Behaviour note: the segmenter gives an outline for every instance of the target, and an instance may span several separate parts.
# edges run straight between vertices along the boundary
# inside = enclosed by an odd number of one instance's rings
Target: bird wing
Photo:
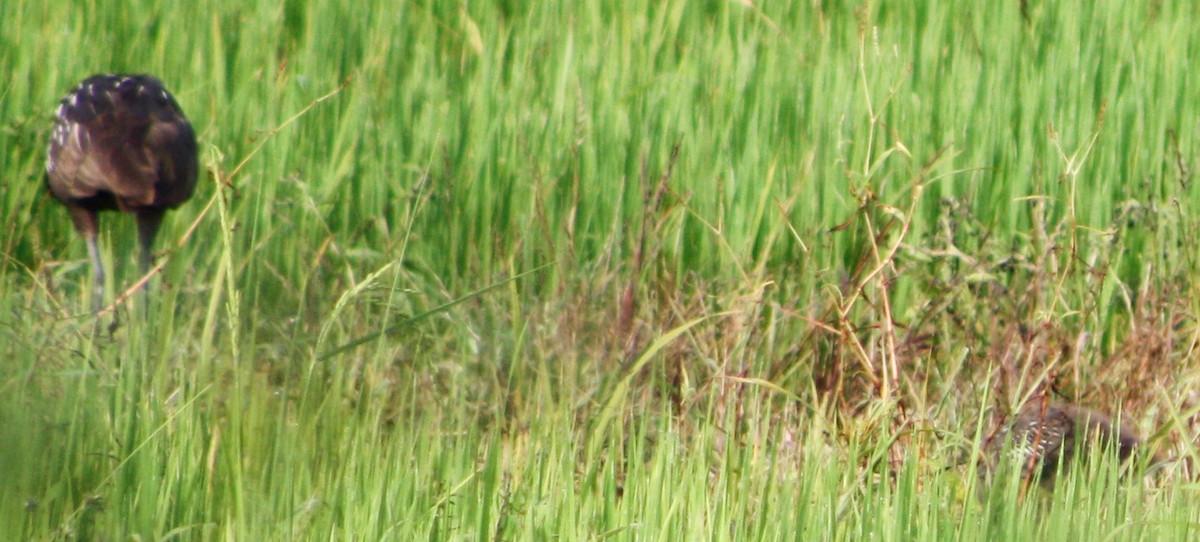
[[[190,198],[195,187],[198,169],[195,135],[190,124],[180,115],[167,118],[159,118],[152,121],[146,134],[147,163],[154,167],[158,183],[154,201],[155,206],[175,207]]]
[[[59,199],[74,200],[90,198],[106,192],[111,193],[118,207],[128,210],[149,206],[174,207],[187,199],[194,189],[197,170],[195,137],[191,126],[168,95],[157,87],[138,86],[135,92],[116,89],[91,91],[85,96],[65,99],[50,145],[48,173],[51,189]]]
[[[73,144],[63,149],[69,154],[74,151],[78,155],[72,191],[80,195],[89,196],[104,191],[112,193],[122,207],[134,207],[153,204],[155,197],[154,187],[157,183],[157,171],[156,157],[142,144],[150,121],[132,112],[118,110],[98,117],[93,122],[79,127],[75,132],[79,135],[68,140]]]

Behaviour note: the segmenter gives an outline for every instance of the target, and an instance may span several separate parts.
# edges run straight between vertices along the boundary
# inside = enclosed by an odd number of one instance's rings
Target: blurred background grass
[[[1005,501],[978,515],[967,459],[993,423],[1025,398],[1046,393],[1126,416],[1178,456],[1194,455],[1196,296],[1194,171],[1200,88],[1190,75],[1200,46],[1195,5],[1167,2],[844,3],[840,2],[373,2],[14,2],[0,6],[0,194],[0,355],[0,431],[6,432],[0,522],[25,538],[442,539],[649,538],[682,539],[901,538],[1147,535],[1128,523],[1143,516],[1176,537],[1195,523],[1185,462],[1153,493],[1064,491],[1048,503]],[[158,248],[168,264],[154,287],[150,315],[133,314],[115,334],[92,334],[84,246],[42,186],[44,152],[57,99],[94,72],[149,72],[166,82],[198,130],[204,174],[194,200],[169,216]],[[133,221],[106,215],[103,243],[118,287],[132,283]]]

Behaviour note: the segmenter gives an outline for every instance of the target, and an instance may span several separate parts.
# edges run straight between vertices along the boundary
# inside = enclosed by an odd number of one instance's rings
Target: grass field
[[[0,538],[42,540],[1190,540],[1200,531],[1195,439],[1200,435],[1200,187],[1194,174],[1200,160],[1200,8],[1186,2],[1052,1],[856,3],[814,0],[369,2],[4,1],[0,18],[0,305]],[[88,313],[90,278],[84,244],[43,186],[45,153],[57,101],[81,79],[95,72],[153,72],[173,91],[200,138],[202,174],[195,198],[167,217],[147,307],[132,298],[116,304],[120,327]],[[995,424],[1026,399],[1044,395],[1118,413],[1175,460],[1152,479],[1121,475],[1114,460],[1088,463],[1048,493],[1003,483],[980,500],[973,462]],[[109,214],[101,229],[112,294],[137,282],[133,220]]]

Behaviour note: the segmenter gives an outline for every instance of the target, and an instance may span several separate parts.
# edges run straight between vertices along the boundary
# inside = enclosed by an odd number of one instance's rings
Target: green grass
[[[1125,417],[1170,454],[1195,459],[1199,269],[1196,265],[1200,91],[1191,62],[1200,57],[1200,11],[1185,2],[842,3],[838,2],[412,2],[39,2],[11,0],[0,9],[0,221],[0,531],[18,539],[265,540],[934,540],[951,539],[1188,540],[1200,525],[1193,468],[1183,460],[1148,483],[1101,461],[1067,477],[1055,492],[1021,496],[1015,484],[978,501],[971,457],[998,418],[1026,397],[1047,392]],[[199,133],[203,174],[195,199],[167,217],[149,307],[126,302],[115,334],[87,313],[89,282],[84,246],[41,182],[56,101],[85,76],[107,71],[154,73],[173,91]],[[114,293],[135,282],[133,220],[106,214],[101,238]]]

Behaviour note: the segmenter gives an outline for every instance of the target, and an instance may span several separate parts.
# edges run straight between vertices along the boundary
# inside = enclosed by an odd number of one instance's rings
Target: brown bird
[[[53,196],[67,206],[75,227],[85,239],[93,270],[92,310],[97,313],[102,306],[105,275],[97,244],[98,216],[99,211],[114,210],[134,214],[137,221],[141,268],[144,275],[151,265],[151,248],[165,212],[187,201],[194,191],[198,169],[196,140],[193,129],[178,104],[158,79],[147,75],[95,75],[86,79],[60,101],[50,141],[46,166],[46,184]]]
[[[980,466],[986,477],[992,475],[1005,464],[1020,464],[1022,480],[1039,482],[1043,488],[1052,489],[1060,466],[1066,471],[1073,459],[1084,459],[1104,449],[1114,450],[1121,462],[1128,460],[1143,444],[1142,439],[1128,426],[1116,422],[1104,414],[1074,405],[1044,405],[1038,401],[1033,401],[1020,410],[1012,423],[1002,427],[985,446],[983,462]]]

